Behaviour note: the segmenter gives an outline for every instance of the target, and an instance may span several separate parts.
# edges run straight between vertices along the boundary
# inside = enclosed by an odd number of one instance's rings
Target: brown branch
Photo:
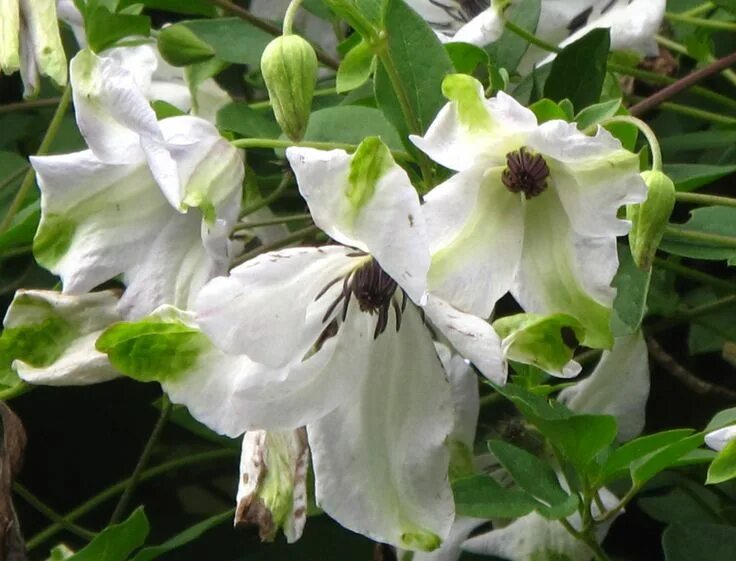
[[[699,82],[736,64],[736,52],[717,60],[710,64],[702,68],[691,73],[640,102],[629,109],[632,116],[639,116],[655,108],[664,102],[683,91]]]
[[[652,337],[647,337],[647,342],[650,354],[655,361],[680,382],[689,389],[698,394],[709,397],[713,397],[730,401],[736,401],[736,391],[728,388],[705,381],[701,379],[677,362],[674,357],[667,353],[661,345]]]
[[[210,0],[211,3],[240,18],[254,26],[276,37],[282,35],[282,30],[279,28],[259,18],[246,9],[228,0]],[[340,63],[317,45],[312,44],[317,56],[318,60],[328,67],[337,70]]]

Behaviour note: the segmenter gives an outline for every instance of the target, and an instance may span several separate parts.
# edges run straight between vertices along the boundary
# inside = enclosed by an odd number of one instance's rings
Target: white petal
[[[449,457],[444,441],[452,430],[452,401],[449,387],[427,331],[415,308],[408,306],[399,333],[394,333],[391,326],[371,344],[371,354],[366,358],[369,374],[353,390],[354,398],[323,418],[307,426],[315,473],[315,487],[318,504],[331,516],[347,528],[382,542],[413,549],[430,549],[439,546],[439,540],[447,536],[454,516],[453,500],[447,477]]]
[[[227,355],[212,343],[184,374],[166,381],[162,385],[173,401],[187,406],[194,417],[217,432],[235,437],[247,430],[287,430],[306,425],[326,415],[347,401],[353,402],[364,377],[370,374],[373,331],[375,323],[372,317],[359,311],[353,302],[344,324],[340,328],[337,335],[326,340],[318,351],[302,362],[297,361],[277,369],[268,367],[253,361],[245,355]],[[240,317],[240,323],[249,323]]]
[[[287,156],[294,171],[302,194],[308,204],[315,223],[336,241],[369,252],[387,273],[402,286],[412,300],[419,304],[426,289],[426,279],[430,258],[425,224],[420,209],[418,196],[405,171],[393,161],[387,148],[379,143],[371,143],[366,151],[360,149],[352,156],[340,150],[326,151],[294,147],[287,149]],[[372,165],[384,167],[378,174],[367,179],[370,185],[352,185],[352,165],[359,165],[357,158],[373,159]],[[367,194],[357,203],[349,197],[353,188],[364,189]]]
[[[494,382],[500,384],[505,384],[507,376],[507,368],[502,356],[500,339],[489,323],[479,317],[461,312],[443,300],[430,294],[424,309],[426,315],[455,348],[462,355],[475,364],[482,374]]]
[[[473,530],[488,521],[480,519],[463,517],[458,517],[453,523],[449,536],[443,543],[439,549],[433,552],[414,552],[411,561],[458,561],[462,555],[461,544],[466,541]],[[404,561],[401,551],[398,555],[399,561]]]
[[[589,347],[610,348],[613,342],[609,327],[611,311],[615,291],[610,285],[618,266],[618,260],[615,237],[583,237],[573,231],[568,216],[553,190],[549,189],[537,197],[526,201],[526,210],[523,254],[515,283],[510,291],[527,312],[542,314],[565,313],[571,315],[580,321],[586,329],[586,336],[582,343]]]
[[[728,444],[736,438],[736,425],[731,425],[708,433],[705,437],[705,443],[714,450],[719,451],[723,450]]]
[[[20,69],[20,44],[21,30],[20,7],[19,0],[0,0],[0,12],[3,16],[0,20],[0,71],[6,74],[10,74]]]
[[[596,368],[589,377],[562,391],[558,399],[572,410],[578,413],[613,415],[618,422],[618,440],[625,441],[634,438],[642,432],[645,422],[645,410],[650,388],[650,378],[647,346],[640,332],[633,335],[617,338],[612,351],[604,352]]]
[[[509,192],[500,180],[501,167],[490,170],[477,166],[457,174],[431,191],[426,197],[422,210],[427,222],[431,242],[432,262],[429,274],[429,290],[460,309],[484,318],[489,317],[495,304],[510,288],[521,257],[523,241],[523,206],[520,197]]]
[[[353,250],[340,246],[330,246],[321,248],[295,248],[264,254],[233,269],[229,277],[215,278],[201,290],[194,306],[201,327],[221,349],[230,354],[246,354],[254,360],[273,367],[279,367],[303,358],[326,327],[324,315],[342,288],[342,282],[337,282],[334,287],[317,300],[317,296],[329,283],[342,277],[355,267],[358,261],[346,256]]]
[[[499,39],[504,30],[504,21],[495,8],[489,8],[473,18],[459,29],[452,39],[453,42],[464,42],[483,47]]]
[[[83,48],[87,46],[86,35],[84,28],[84,21],[81,13],[76,6],[73,0],[57,0],[57,14],[60,20],[70,26],[79,46]]]
[[[33,55],[40,73],[51,78],[59,87],[67,84],[67,62],[59,31],[56,10],[56,0],[21,0],[20,5],[23,18],[33,51]]]
[[[639,174],[639,156],[623,149],[619,141],[604,129],[599,128],[595,137],[584,135],[574,124],[556,120],[542,124],[528,139],[528,145],[543,155],[550,169],[549,183],[557,192],[575,231],[582,236],[624,236],[630,228],[630,223],[617,217],[617,210],[625,204],[642,202],[647,196],[646,187]]]
[[[95,342],[103,330],[121,319],[116,310],[118,298],[116,293],[107,291],[76,296],[64,295],[53,291],[35,290],[18,290],[3,322],[8,334],[15,328],[29,328],[35,325],[44,326],[47,331],[45,337],[52,337],[52,341],[40,339],[36,344],[45,346],[45,353],[58,354],[52,362],[43,366],[19,360],[14,361],[13,366],[21,378],[30,383],[40,385],[83,385],[104,382],[120,375],[110,364],[106,356],[95,349]],[[61,327],[60,333],[54,336],[54,323]],[[51,345],[58,345],[58,350],[52,350]],[[25,340],[25,345],[32,344],[32,340]]]
[[[462,27],[463,23],[467,20],[467,16],[464,12],[461,2],[456,0],[406,0],[406,3],[427,21],[436,31],[440,31],[450,36],[455,32]]]
[[[458,100],[450,102],[442,108],[423,137],[411,136],[411,141],[437,163],[456,171],[462,171],[474,165],[497,166],[505,166],[507,154],[523,145],[527,135],[537,127],[537,120],[534,114],[502,91],[494,98],[486,100],[481,83],[477,82],[474,87],[476,91],[472,94],[462,85],[464,92]],[[449,76],[446,81],[455,79],[455,76]],[[469,78],[461,78],[464,83]]]
[[[235,524],[252,523],[258,525],[261,539],[270,542],[282,525],[288,543],[293,543],[301,537],[307,517],[307,474],[309,466],[309,452],[306,433],[303,428],[291,431],[249,431],[244,435],[240,466],[240,478],[236,501]]]
[[[454,417],[455,419],[453,432],[450,438],[464,444],[470,451],[473,447],[480,408],[479,386],[478,380],[468,361],[460,356],[451,352],[449,348],[440,343],[435,343],[435,348],[444,368],[452,389]]]

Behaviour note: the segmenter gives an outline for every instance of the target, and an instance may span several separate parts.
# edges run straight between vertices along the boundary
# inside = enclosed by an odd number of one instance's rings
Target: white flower
[[[561,312],[579,319],[585,329],[584,346],[610,347],[613,342],[609,326],[614,289],[609,285],[617,269],[616,236],[625,235],[631,224],[616,217],[619,206],[644,200],[647,191],[638,171],[638,157],[622,148],[620,142],[600,128],[595,136],[586,136],[573,124],[555,119],[539,125],[534,114],[503,93],[487,101],[480,83],[465,74],[446,77],[443,88],[450,101],[440,112],[424,137],[412,136],[412,141],[435,161],[459,173],[428,193],[423,208],[431,238],[432,266],[429,276],[429,290],[462,310],[481,317],[488,317],[496,301],[509,290],[527,312],[546,314]]]
[[[709,432],[705,437],[705,442],[709,447],[718,452],[722,451],[728,444],[736,438],[736,425],[731,425]]]
[[[563,47],[596,28],[610,28],[612,50],[632,50],[650,56],[658,54],[655,37],[663,19],[667,0],[542,0],[540,16],[535,35],[546,42]],[[450,41],[467,42],[481,47],[497,41],[502,35],[504,28],[503,10],[510,4],[517,4],[517,0],[408,0],[408,4],[427,20],[443,42]],[[518,69],[523,74],[529,72],[535,63],[553,58],[545,51],[531,44]]]
[[[45,290],[18,290],[3,320],[4,329],[0,338],[0,362],[4,367],[9,366],[25,381],[33,384],[56,385],[73,385],[103,382],[119,376],[109,363],[106,355],[95,350],[95,341],[109,325],[122,319],[117,311],[118,294],[109,291],[73,296]]]
[[[40,88],[39,74],[50,77],[59,87],[67,84],[67,63],[59,32],[55,0],[0,0],[0,71],[8,74],[20,70],[24,85],[24,97],[36,96]]]
[[[248,429],[290,430],[306,425],[314,465],[316,502],[342,525],[380,541],[415,550],[434,550],[448,533],[453,517],[453,501],[447,477],[449,458],[446,441],[453,428],[453,406],[450,388],[418,306],[425,300],[425,280],[430,258],[419,200],[405,172],[394,163],[387,148],[374,137],[363,142],[354,155],[291,147],[287,154],[316,223],[341,245],[295,248],[264,254],[232,270],[229,277],[214,278],[202,289],[193,307],[195,318],[180,314],[164,319],[181,327],[150,328],[157,333],[180,330],[187,334],[199,327],[207,335],[186,344],[196,351],[170,376],[150,368],[174,402],[185,403],[196,418],[219,432],[235,437]],[[488,376],[502,382],[499,340],[488,323],[453,310],[449,305],[430,297],[424,312],[434,325]],[[99,343],[126,373],[128,330],[125,326],[112,329]],[[156,348],[174,356],[176,351],[159,342]],[[138,377],[150,376],[146,369]]]
[[[558,400],[577,413],[612,415],[617,419],[619,441],[626,441],[634,438],[641,434],[645,423],[645,411],[650,389],[650,376],[647,345],[641,332],[616,339],[612,350],[604,352],[596,368],[590,376],[559,393]]]
[[[244,169],[241,154],[222,138],[215,127],[202,119],[186,116],[158,120],[133,75],[114,61],[82,50],[71,63],[77,121],[91,149],[71,154],[31,158],[41,190],[42,219],[33,246],[38,262],[62,278],[64,293],[81,294],[121,274],[127,287],[120,308],[128,316],[141,316],[166,303],[187,307],[204,282],[228,269],[230,246],[228,236],[239,210]]]

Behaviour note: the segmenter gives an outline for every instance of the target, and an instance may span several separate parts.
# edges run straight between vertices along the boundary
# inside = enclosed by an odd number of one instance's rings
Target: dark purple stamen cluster
[[[548,165],[541,155],[531,153],[528,148],[522,147],[517,151],[511,152],[506,156],[507,166],[502,175],[502,182],[512,193],[523,193],[527,200],[539,195],[547,189],[547,179],[550,173]]]
[[[342,303],[342,321],[346,320],[350,298],[355,297],[361,311],[371,314],[379,314],[374,334],[374,339],[384,332],[388,324],[390,310],[393,308],[396,320],[396,331],[400,328],[402,314],[407,304],[406,294],[402,291],[402,300],[400,304],[394,295],[398,287],[397,283],[386,273],[374,259],[370,259],[367,263],[344,277],[341,292],[329,307],[323,318],[323,322],[327,322],[336,308]],[[341,279],[337,278],[324,287],[317,296],[316,301]]]

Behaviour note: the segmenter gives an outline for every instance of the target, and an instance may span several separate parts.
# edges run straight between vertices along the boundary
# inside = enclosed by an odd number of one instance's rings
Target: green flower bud
[[[648,196],[645,202],[638,205],[628,205],[627,210],[627,217],[632,223],[629,239],[631,249],[634,260],[638,267],[644,270],[649,270],[668,223],[675,204],[675,186],[671,179],[662,172],[653,170],[641,173],[648,189]]]
[[[302,140],[308,122],[317,75],[318,61],[314,50],[307,41],[296,35],[285,35],[272,40],[264,51],[261,60],[261,70],[269,95],[277,122],[289,138],[295,141]]]
[[[164,59],[170,64],[174,66],[186,66],[210,60],[215,54],[214,49],[207,43],[202,40],[192,31],[185,25],[181,23],[165,27],[160,32],[158,38],[158,45],[159,51]]]

